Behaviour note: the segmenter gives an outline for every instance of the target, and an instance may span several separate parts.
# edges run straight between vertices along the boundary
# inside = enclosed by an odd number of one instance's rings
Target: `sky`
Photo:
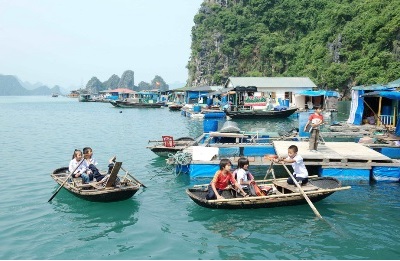
[[[51,87],[58,85],[64,88],[83,87],[94,76],[103,82],[114,74],[121,77],[124,71],[131,70],[135,72],[135,86],[141,81],[150,82],[157,75],[161,76],[167,84],[179,82],[186,83],[188,76],[187,64],[190,58],[191,32],[194,16],[198,11],[203,0],[0,0],[0,74],[17,76],[21,80],[34,84],[39,82]]]

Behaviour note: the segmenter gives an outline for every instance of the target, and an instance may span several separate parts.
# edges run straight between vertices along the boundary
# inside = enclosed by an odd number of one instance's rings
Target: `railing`
[[[391,115],[380,115],[379,118],[380,116],[380,121],[378,121],[378,126],[383,125],[395,127],[395,116]]]

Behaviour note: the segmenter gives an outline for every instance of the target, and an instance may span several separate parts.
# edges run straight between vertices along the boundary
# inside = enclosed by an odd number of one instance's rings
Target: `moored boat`
[[[70,178],[70,172],[68,171],[68,167],[62,167],[55,170],[53,172],[51,175],[55,182],[62,186],[68,191],[78,197],[89,201],[102,202],[107,202],[120,201],[128,199],[132,197],[140,188],[142,184],[138,182],[127,173],[121,180],[120,178],[120,184],[116,185],[113,185],[117,177],[120,166],[123,163],[116,162],[116,167],[119,163],[119,168],[114,167],[107,182],[104,186],[96,182],[92,182],[87,184],[82,184],[82,178]]]
[[[155,103],[136,102],[125,101],[117,100],[111,100],[109,101],[114,107],[123,108],[160,108],[164,106],[164,103],[159,102]]]
[[[257,181],[257,183],[260,187],[271,188],[266,196],[260,196],[244,197],[236,193],[231,189],[224,190],[222,195],[225,199],[213,200],[207,200],[206,196],[208,189],[208,185],[199,186],[186,189],[187,195],[197,204],[203,207],[219,209],[238,209],[261,208],[267,208],[287,206],[307,204],[306,200],[299,190],[295,185],[289,185],[285,179],[277,179],[275,180],[267,180]],[[301,187],[304,192],[312,202],[317,202],[327,197],[337,191],[346,190],[352,188],[349,186],[342,187],[341,183],[338,179],[330,177],[310,177],[309,182]]]
[[[242,110],[232,111],[226,110],[226,115],[232,118],[244,118],[248,119],[253,118],[263,118],[267,119],[280,118],[286,118],[290,116],[296,112],[298,108],[287,108],[289,109],[275,110]]]
[[[192,146],[198,143],[199,142],[190,137],[182,137],[175,139],[174,140],[172,136],[162,136],[163,140],[159,141],[148,141],[156,144],[149,146],[145,147],[148,148],[153,152],[159,156],[164,157],[169,157],[170,155],[182,150],[190,146]]]
[[[180,111],[183,106],[184,105],[180,104],[172,103],[174,104],[169,104],[168,107],[170,111]]]

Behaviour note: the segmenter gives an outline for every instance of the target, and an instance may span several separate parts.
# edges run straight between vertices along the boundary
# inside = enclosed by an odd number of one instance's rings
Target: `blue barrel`
[[[304,128],[307,122],[309,117],[312,113],[308,112],[300,112],[299,115],[299,137],[305,138],[306,137],[310,137],[310,133],[308,132],[304,132]]]
[[[193,108],[193,111],[196,112],[201,112],[201,106],[197,105],[196,104]]]
[[[278,98],[278,102],[280,106],[283,106],[282,99],[280,98]]]
[[[218,129],[218,121],[214,120],[204,120],[203,127],[203,129],[205,133],[217,131]]]
[[[289,107],[289,99],[285,99],[284,102],[284,106]]]
[[[204,118],[225,118],[226,116],[227,115],[223,112],[208,112],[210,113],[206,113],[204,116]]]

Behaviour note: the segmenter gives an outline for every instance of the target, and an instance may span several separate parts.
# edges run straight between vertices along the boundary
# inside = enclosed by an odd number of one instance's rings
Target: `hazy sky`
[[[191,32],[194,16],[198,11],[203,0],[0,0],[0,74],[17,76],[23,81],[32,83],[40,82],[49,86],[59,85],[65,88],[84,85],[94,76],[105,82],[113,73],[120,77],[125,70],[133,70],[135,74],[135,85],[142,81],[149,82],[158,74],[169,84],[176,82],[186,82],[188,74],[186,66],[190,56]]]

